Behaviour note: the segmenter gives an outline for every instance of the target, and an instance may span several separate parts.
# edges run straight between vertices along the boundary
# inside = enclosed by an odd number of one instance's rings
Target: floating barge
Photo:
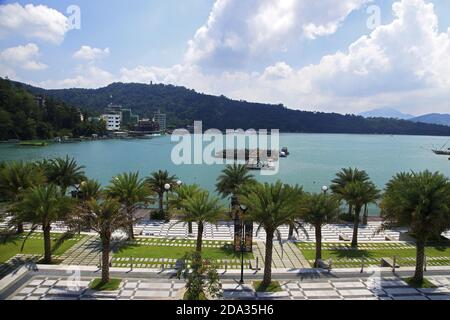
[[[445,150],[446,145],[447,145],[450,140],[449,140],[439,149],[432,149],[432,152],[436,154],[437,155],[450,155],[450,148],[447,148],[447,150]]]

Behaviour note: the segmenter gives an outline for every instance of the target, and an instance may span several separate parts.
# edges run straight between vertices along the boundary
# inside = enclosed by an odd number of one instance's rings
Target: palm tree
[[[345,198],[344,189],[349,183],[359,181],[364,182],[369,180],[369,176],[364,170],[360,170],[356,168],[342,168],[340,172],[337,173],[335,179],[332,180],[331,189],[334,194],[338,196],[342,200],[346,201],[347,199]],[[348,203],[348,214],[349,216],[353,214],[353,208],[352,204]]]
[[[450,227],[450,180],[442,174],[435,172],[425,171],[417,173],[400,173],[393,177],[387,184],[381,203],[381,213],[384,220],[383,228],[389,228],[401,226],[408,226],[409,230],[416,240],[416,263],[413,281],[418,284],[423,283],[423,276],[425,248],[426,241],[433,237],[440,237],[441,233]]]
[[[188,222],[197,222],[198,226],[196,249],[197,252],[201,252],[202,248],[202,244],[204,225],[206,222],[215,224],[220,218],[224,217],[224,213],[225,209],[221,206],[219,198],[210,196],[209,192],[205,191],[199,191],[192,196],[188,198],[182,202],[182,207],[185,213],[181,221]]]
[[[95,199],[99,199],[102,195],[103,191],[102,190],[101,185],[98,181],[89,179],[85,181],[83,181],[80,185],[80,190],[81,196],[83,201],[89,201]]]
[[[369,181],[361,182],[363,181],[355,181],[347,184],[342,191],[342,193],[347,201],[354,209],[354,220],[352,242],[352,247],[358,247],[358,232],[361,210],[366,204],[373,203],[380,198],[379,191],[373,183]]]
[[[281,235],[278,229],[281,225],[288,224],[297,213],[298,206],[296,202],[297,198],[296,192],[292,192],[292,188],[278,181],[274,184],[262,183],[257,183],[248,189],[246,194],[241,196],[241,203],[245,205],[248,209],[247,213],[251,219],[259,224],[257,232],[263,227],[266,233],[266,244],[265,259],[264,276],[262,286],[266,286],[270,285],[272,277],[271,267],[272,261],[273,238],[276,232],[278,238],[281,240]]]
[[[150,177],[145,180],[151,190],[158,194],[159,200],[159,210],[162,215],[164,212],[163,205],[164,199],[164,195],[167,190],[165,189],[165,185],[168,184],[172,186],[176,184],[177,178],[175,175],[170,175],[167,170],[164,171],[160,170],[159,171],[151,173]]]
[[[139,172],[134,173],[124,173],[119,175],[112,179],[111,185],[107,187],[106,191],[109,197],[117,199],[124,207],[129,221],[128,226],[128,234],[130,239],[134,239],[134,232],[133,227],[134,221],[133,214],[137,204],[147,201],[150,193],[145,183],[142,179],[139,179]]]
[[[82,219],[87,227],[95,231],[99,234],[102,246],[102,272],[101,283],[105,284],[110,281],[109,266],[109,258],[111,242],[111,236],[114,231],[119,229],[128,227],[129,220],[127,214],[123,211],[120,203],[116,199],[106,198],[103,200],[99,200],[93,199],[88,201],[84,211],[79,212]]]
[[[193,196],[201,191],[198,185],[194,184],[192,185],[182,185],[178,187],[175,191],[175,196],[171,198],[170,204],[171,202],[171,207],[179,209],[183,207],[183,202],[193,197]],[[192,235],[192,221],[188,221],[188,233]]]
[[[13,161],[11,162],[3,163],[3,167],[0,171],[0,193],[4,199],[8,201],[10,205],[14,205],[22,199],[24,192],[34,186],[42,184],[45,182],[45,177],[40,169],[32,162]],[[23,233],[23,223],[19,221],[17,223],[17,233]]]
[[[61,187],[63,194],[66,194],[68,188],[77,184],[79,184],[86,179],[83,169],[84,169],[84,166],[79,166],[74,158],[70,159],[67,155],[65,159],[61,158],[51,159],[51,160],[40,162],[45,171],[46,177],[47,175],[48,182],[53,183]]]
[[[31,222],[33,225],[31,229],[30,234],[36,229],[39,224],[42,227],[44,239],[44,258],[43,263],[50,264],[52,261],[51,252],[52,254],[51,243],[51,223],[63,219],[71,210],[72,203],[71,199],[63,195],[59,187],[58,187],[53,184],[34,186],[28,191],[26,193],[22,201],[18,203],[14,210],[22,221]]]
[[[288,224],[289,229],[288,230],[288,239],[292,241],[294,233],[295,231],[298,236],[298,229],[301,228],[303,229],[302,223],[299,220],[299,215],[298,217],[297,215],[292,217]],[[291,188],[291,192],[295,193],[298,200],[300,203],[303,198],[305,194],[303,191],[303,187],[296,185],[294,186],[286,186],[290,188]]]
[[[234,195],[234,196],[238,196],[243,190],[245,188],[255,183],[256,181],[253,176],[245,165],[239,164],[234,164],[232,165],[227,165],[223,171],[222,169],[222,174],[217,178],[216,189],[219,194],[224,198]]]
[[[314,266],[318,267],[319,265],[318,261],[322,259],[322,226],[336,220],[339,215],[340,209],[340,204],[338,199],[335,195],[321,194],[307,194],[301,203],[303,221],[314,226],[315,230],[316,246],[316,256]]]

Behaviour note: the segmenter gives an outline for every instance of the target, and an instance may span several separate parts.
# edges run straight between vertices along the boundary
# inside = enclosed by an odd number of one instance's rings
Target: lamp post
[[[325,185],[322,187],[322,190],[325,195],[329,189],[329,187]]]
[[[247,207],[245,205],[241,204],[240,206],[241,214],[240,220],[241,224],[241,238],[240,236],[241,243],[240,241],[241,249],[241,278],[239,282],[240,284],[244,284],[244,254],[245,234],[245,225],[244,220],[245,212],[247,211]]]
[[[169,205],[169,190],[171,189],[171,185],[168,183],[167,182],[164,186],[164,188],[166,191],[166,215],[165,213],[166,218],[166,222],[168,222]]]

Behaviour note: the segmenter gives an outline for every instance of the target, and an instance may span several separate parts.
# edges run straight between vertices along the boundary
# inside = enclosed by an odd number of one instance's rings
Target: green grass
[[[401,243],[379,243],[373,244],[361,243],[358,249],[352,249],[349,244],[329,243],[324,243],[324,248],[322,251],[322,259],[327,260],[332,259],[332,263],[333,267],[357,267],[361,266],[362,257],[365,257],[365,265],[379,265],[381,258],[387,257],[391,258],[395,255],[398,263],[402,266],[413,266],[415,263],[416,251],[415,246]],[[429,265],[450,265],[450,247],[447,243],[440,245],[433,245],[427,246],[425,251]],[[311,249],[311,244],[303,243],[299,243],[298,246],[305,258],[312,263],[315,258],[315,249]],[[405,246],[405,249],[400,248],[400,246]]]
[[[199,301],[208,300],[206,296],[202,291],[199,295],[198,299],[195,300]],[[187,293],[186,291],[183,297],[183,300],[190,300],[188,295],[188,291]]]
[[[96,278],[89,284],[89,288],[98,291],[113,291],[118,289],[120,285],[121,281],[121,279],[112,279],[107,283],[102,283],[101,279],[100,278]]]
[[[17,254],[35,254],[40,255],[44,253],[44,242],[42,237],[42,233],[36,233],[29,238],[28,238],[25,244],[23,251],[21,251],[21,247],[25,237],[25,234],[20,235],[0,236],[0,263],[4,263]],[[77,242],[82,239],[83,236],[75,236],[77,237],[64,241],[55,251],[54,249],[53,255],[61,255],[64,253]],[[56,244],[58,239],[63,234],[58,234],[52,233],[52,246]]]
[[[428,280],[425,278],[424,278],[422,283],[416,283],[412,277],[409,278],[403,279],[408,285],[414,288],[436,288],[436,286]]]
[[[120,247],[114,254],[114,258],[125,258],[129,257],[138,258],[160,258],[181,259],[188,252],[194,251],[196,247],[168,246],[162,246],[155,242],[155,245],[127,244]],[[202,257],[206,259],[216,260],[217,259],[238,259],[241,257],[240,253],[235,253],[231,244],[225,244],[220,247],[202,247]],[[244,253],[244,259],[253,259],[253,253]],[[191,243],[191,240],[181,240],[177,243]],[[203,243],[207,245],[207,242]]]
[[[264,286],[262,285],[262,281],[257,281],[253,282],[253,284],[254,287],[257,292],[281,292],[282,290],[282,289],[278,281],[272,281],[268,286]]]

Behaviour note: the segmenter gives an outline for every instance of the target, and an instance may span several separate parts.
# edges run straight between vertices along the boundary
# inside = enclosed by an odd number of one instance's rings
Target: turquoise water
[[[279,179],[286,183],[303,185],[305,190],[319,192],[323,185],[328,185],[337,171],[344,167],[356,167],[366,170],[374,182],[381,188],[396,172],[413,170],[417,171],[428,169],[434,171],[440,171],[450,177],[450,162],[447,157],[434,155],[429,149],[439,148],[446,143],[449,137],[408,136],[323,134],[282,134],[280,138],[280,146],[288,146],[291,156],[280,160],[280,170],[276,176],[261,176],[255,171],[258,180],[271,182]],[[212,191],[217,177],[224,165],[174,165],[171,160],[171,152],[176,143],[170,142],[170,135],[146,140],[114,140],[96,141],[67,144],[53,144],[47,147],[21,147],[9,144],[0,144],[0,160],[10,160],[14,159],[31,160],[46,158],[70,156],[86,167],[85,171],[89,177],[98,180],[106,185],[114,175],[129,171],[139,171],[142,176],[159,169],[166,169],[175,174],[185,183],[196,183]],[[372,214],[376,214],[376,208],[372,208]]]

